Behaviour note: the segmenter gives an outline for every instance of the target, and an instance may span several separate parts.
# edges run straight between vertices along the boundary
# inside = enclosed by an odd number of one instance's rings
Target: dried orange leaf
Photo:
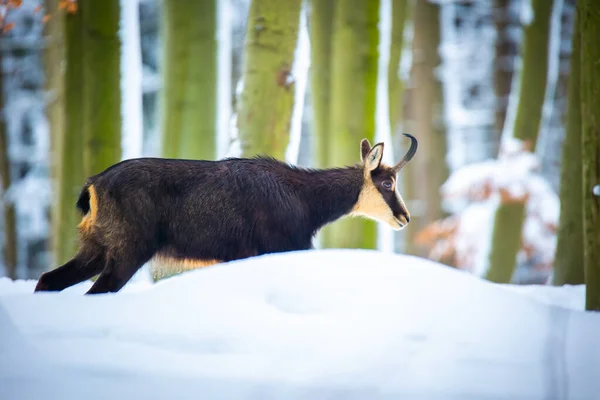
[[[67,12],[71,14],[73,14],[77,12],[77,3],[75,2],[70,2],[68,6],[67,7]]]
[[[13,29],[15,25],[15,23],[8,23],[3,26],[3,32],[6,33]]]
[[[22,0],[11,0],[11,5],[16,8],[21,6],[22,4]]]

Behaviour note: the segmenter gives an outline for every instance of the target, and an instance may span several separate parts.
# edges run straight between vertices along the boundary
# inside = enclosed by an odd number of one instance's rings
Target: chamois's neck
[[[301,172],[308,175],[302,181],[307,183],[304,189],[306,196],[304,200],[308,206],[310,215],[309,215],[314,233],[325,225],[334,221],[351,212],[358,199],[363,183],[363,173],[362,168],[355,166],[341,168],[321,169],[310,170]]]

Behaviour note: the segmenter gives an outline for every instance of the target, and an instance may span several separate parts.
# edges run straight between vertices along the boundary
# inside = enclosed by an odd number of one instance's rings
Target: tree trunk
[[[79,0],[78,2],[83,21],[84,58],[83,71],[84,86],[80,86],[77,90],[83,90],[84,96],[83,106],[85,142],[84,147],[84,168],[86,176],[97,174],[120,160],[121,156],[121,130],[122,126],[121,107],[120,62],[121,43],[119,35],[120,9],[120,0]]]
[[[388,66],[388,107],[389,119],[394,155],[394,160],[399,160],[406,153],[406,139],[402,134],[405,129],[404,112],[406,104],[405,97],[405,82],[400,74],[403,51],[411,45],[404,40],[407,23],[412,17],[415,3],[411,0],[400,0],[391,2],[391,31],[390,58]],[[401,195],[405,197],[413,187],[407,170],[402,170],[398,178]],[[397,252],[405,252],[406,242],[406,230],[394,233],[394,247]]]
[[[329,142],[332,132],[330,131],[331,75],[333,21],[335,2],[331,0],[311,0],[310,36],[311,60],[311,88],[313,119],[313,165],[319,168],[332,167],[328,155],[330,151]],[[321,230],[318,235],[319,244],[325,244],[330,231],[326,228]]]
[[[524,203],[516,200],[513,202],[506,202],[500,205],[495,215],[494,224],[494,229],[492,235],[492,246],[490,254],[490,266],[486,274],[485,278],[491,281],[501,283],[510,283],[515,267],[516,259],[516,255],[521,247],[521,228],[525,213]]]
[[[84,96],[82,88],[84,87],[83,66],[84,43],[83,32],[83,16],[81,12],[65,15],[65,32],[66,38],[65,55],[66,59],[64,81],[64,130],[52,134],[56,141],[57,167],[57,176],[56,183],[58,200],[57,198],[53,233],[56,241],[54,266],[59,266],[69,260],[75,253],[77,245],[77,225],[79,216],[74,205],[85,178],[83,165],[84,131]]]
[[[553,0],[532,0],[533,14],[533,21],[524,29],[523,46],[523,59],[519,92],[519,101],[514,128],[513,137],[524,142],[533,153],[537,141],[546,87],[548,60],[548,46],[550,21],[553,5]],[[502,196],[507,202],[501,202],[496,213],[492,236],[492,242],[486,278],[495,282],[506,283],[510,282],[516,266],[517,254],[521,246],[521,234],[525,214],[526,200],[512,199],[507,196]]]
[[[294,85],[292,71],[295,50],[297,42],[301,7],[301,0],[280,1],[276,0],[252,0],[249,11],[244,52],[243,87],[238,104],[239,108],[237,120],[242,156],[253,156],[259,154],[265,154],[283,160],[289,143],[291,122],[294,100]]]
[[[509,98],[513,76],[513,67],[515,54],[517,50],[510,31],[511,25],[511,16],[510,7],[513,0],[494,0],[493,8],[496,33],[494,72],[494,90],[496,97],[495,128],[497,139],[495,142],[499,143],[506,119]]]
[[[65,121],[65,99],[64,95],[65,75],[62,66],[65,62],[65,18],[63,12],[57,12],[60,0],[45,0],[45,8],[53,17],[47,22],[44,28],[44,35],[47,45],[44,56],[44,65],[46,81],[46,88],[49,98],[46,109],[50,133],[50,168],[54,197],[52,202],[50,243],[52,250],[53,258],[52,262],[55,266],[58,261],[57,256],[60,252],[61,234],[61,203],[62,199],[61,194],[62,161],[63,153],[62,149],[66,126]]]
[[[367,137],[373,145],[375,134],[376,99],[378,71],[379,15],[380,0],[336,0],[335,5],[332,40],[333,44],[331,67],[333,72],[331,78],[330,128],[328,161],[331,165],[340,166],[355,164],[360,161],[360,140]],[[376,226],[373,221],[347,218],[336,222],[327,228],[323,243],[324,247],[349,248],[375,248],[377,243]]]
[[[427,252],[426,248],[416,244],[416,234],[428,224],[445,216],[441,203],[440,188],[449,176],[449,169],[446,162],[447,144],[446,132],[443,114],[443,94],[441,81],[436,77],[436,70],[442,62],[438,50],[441,38],[440,27],[440,5],[433,2],[417,1],[414,14],[413,63],[411,70],[411,87],[409,131],[413,132],[419,141],[419,152],[405,169],[406,183],[405,201],[411,205],[411,221],[406,230],[407,243],[406,252],[410,254],[425,256]]]
[[[578,19],[576,15],[575,19],[572,46],[566,122],[566,135],[563,148],[561,172],[560,193],[560,217],[557,235],[557,245],[553,273],[552,283],[557,286],[568,284],[575,285],[584,283],[583,236],[583,216],[581,144],[582,139],[580,82],[581,54],[580,50],[581,38]]]
[[[331,134],[329,124],[330,110],[331,64],[332,50],[333,12],[335,4],[333,0],[312,0],[311,5],[312,9],[310,30],[311,50],[311,88],[313,112],[313,135],[315,166],[322,168],[330,166],[327,155],[329,151],[328,139]]]
[[[550,185],[557,194],[560,190],[563,145],[566,135],[566,127],[570,68],[561,67],[569,64],[572,59],[572,46],[565,46],[559,44],[572,42],[574,31],[576,9],[574,4],[575,0],[557,0],[553,8],[558,11],[552,15],[551,32],[549,43],[550,48],[548,84],[546,91],[544,109],[540,126],[540,136],[535,150],[540,164],[539,170],[540,174]],[[556,25],[560,25],[559,29],[554,29]]]
[[[164,86],[162,92],[163,112],[162,123],[163,156],[171,158],[213,159],[216,155],[217,131],[217,91],[218,85],[217,0],[165,0],[163,4],[164,15],[163,22],[163,78]]]
[[[401,57],[404,46],[404,29],[409,7],[408,0],[397,0],[390,2],[391,12],[391,34],[390,53],[388,67],[388,107],[389,121],[392,137],[396,137],[397,128],[401,124],[403,105],[404,83],[399,75]]]
[[[12,279],[16,279],[17,265],[17,257],[18,255],[17,248],[16,212],[14,204],[8,201],[5,195],[11,184],[11,169],[9,155],[9,148],[6,119],[7,113],[4,91],[4,83],[5,75],[2,67],[3,63],[3,55],[0,51],[0,109],[2,114],[0,116],[0,177],[2,188],[2,196],[3,219],[4,237],[2,241],[3,262],[7,276]]]
[[[523,63],[520,81],[519,102],[513,134],[515,138],[529,143],[533,152],[538,136],[547,79],[548,53],[548,45],[551,14],[553,7],[553,0],[532,0],[534,19],[524,30],[523,45]]]
[[[46,108],[46,112],[49,124],[50,134],[50,142],[51,176],[56,177],[58,172],[59,162],[59,154],[55,151],[60,147],[57,143],[60,138],[65,125],[64,102],[64,71],[61,66],[65,61],[65,45],[64,41],[65,27],[65,21],[63,12],[53,12],[58,9],[60,0],[45,0],[45,9],[53,14],[51,19],[45,24],[44,31],[44,35],[47,45],[44,55],[44,63],[46,83],[45,87],[48,93],[49,99]]]
[[[586,310],[593,310],[600,311],[600,112],[598,108],[600,101],[600,48],[597,41],[600,36],[600,3],[594,0],[580,0],[577,5],[580,11],[581,45],[581,102],[583,137],[582,145],[583,191],[583,247],[586,290]]]

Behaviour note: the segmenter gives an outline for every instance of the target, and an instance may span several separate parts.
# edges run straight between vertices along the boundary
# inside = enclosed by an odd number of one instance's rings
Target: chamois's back
[[[168,267],[171,273],[268,253],[308,249],[312,247],[312,238],[321,227],[345,215],[361,215],[380,220],[398,230],[409,222],[409,214],[395,187],[395,173],[415,155],[417,140],[410,136],[412,144],[405,158],[392,168],[381,164],[383,143],[371,147],[366,140],[361,143],[361,163],[353,166],[320,170],[297,168],[271,158],[261,157],[246,159],[234,158],[217,161],[207,161],[143,158],[123,161],[88,179],[81,192],[76,204],[83,216],[79,226],[81,246],[74,258],[56,270],[43,274],[35,290],[60,290],[101,273],[88,293],[99,293],[119,290],[145,262]]]

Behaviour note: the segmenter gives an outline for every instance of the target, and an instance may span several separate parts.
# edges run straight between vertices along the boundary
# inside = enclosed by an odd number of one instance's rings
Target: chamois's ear
[[[365,158],[371,149],[372,148],[368,139],[367,140],[366,138],[361,141],[361,160],[364,164],[365,162]]]
[[[383,155],[384,143],[379,143],[373,146],[366,156],[364,163],[366,172],[370,172],[378,168],[380,165]]]

